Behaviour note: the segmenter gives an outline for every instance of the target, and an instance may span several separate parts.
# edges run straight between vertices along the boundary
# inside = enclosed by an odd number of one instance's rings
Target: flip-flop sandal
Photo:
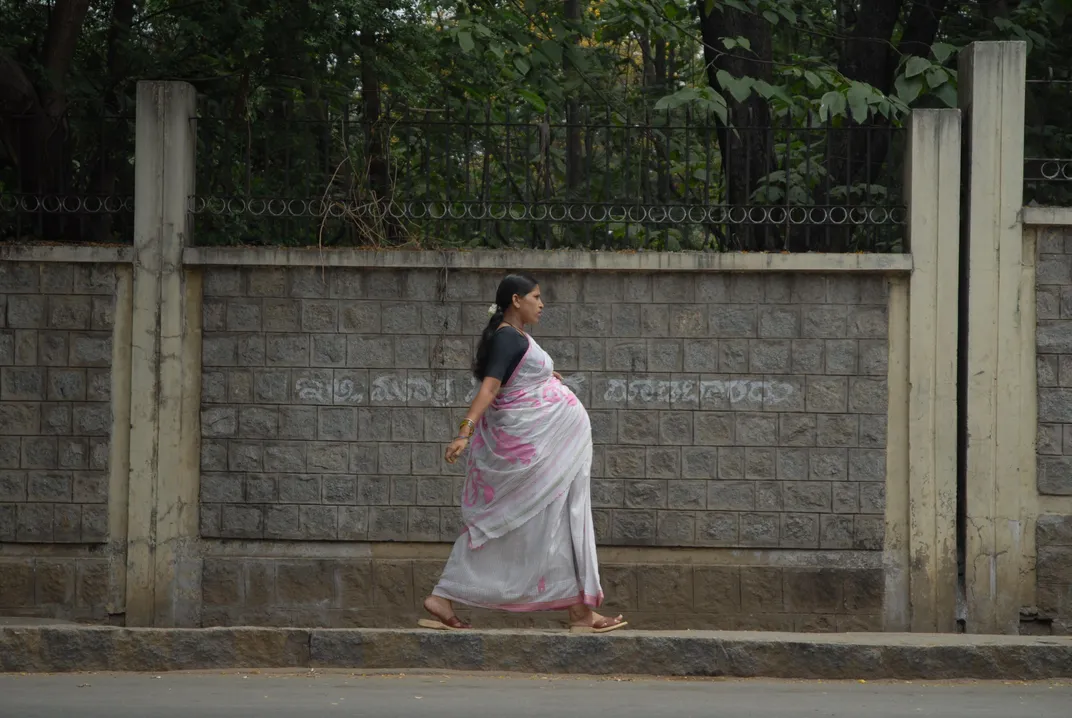
[[[420,619],[418,622],[419,627],[435,630],[464,630],[471,629],[471,625],[464,622],[456,616],[446,620],[434,619]]]
[[[584,634],[595,633],[595,634],[611,632],[628,626],[628,622],[623,620],[605,618],[593,626],[574,625],[570,625],[570,633]]]

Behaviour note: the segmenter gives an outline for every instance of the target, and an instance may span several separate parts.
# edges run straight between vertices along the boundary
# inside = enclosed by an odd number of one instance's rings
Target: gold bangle
[[[459,434],[467,425],[470,429],[470,437],[474,431],[475,433],[475,424],[471,419],[465,418],[459,426]]]

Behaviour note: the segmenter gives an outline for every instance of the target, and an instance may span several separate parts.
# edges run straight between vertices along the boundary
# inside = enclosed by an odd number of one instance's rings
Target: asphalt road
[[[852,718],[939,717],[946,718],[1005,718],[1071,715],[1072,682],[1022,683],[978,682],[938,683],[904,683],[638,679],[618,679],[477,674],[358,674],[336,671],[306,673],[260,672],[129,674],[0,675],[0,718],[235,718],[253,715],[263,718],[334,716],[382,718],[479,718],[485,716],[520,718],[565,715],[575,718],[674,718],[692,716],[783,718],[822,716]]]

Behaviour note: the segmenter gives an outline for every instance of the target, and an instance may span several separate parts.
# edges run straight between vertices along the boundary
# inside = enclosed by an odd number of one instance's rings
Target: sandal
[[[420,619],[417,626],[433,630],[463,630],[472,629],[471,625],[463,621],[455,615],[445,619],[431,610],[425,604],[424,608],[432,617],[432,619]]]
[[[570,624],[569,629],[570,633],[584,634],[591,633],[606,633],[620,629],[628,626],[628,622],[624,621],[622,617],[619,616],[615,618],[603,617],[591,625],[584,625]]]

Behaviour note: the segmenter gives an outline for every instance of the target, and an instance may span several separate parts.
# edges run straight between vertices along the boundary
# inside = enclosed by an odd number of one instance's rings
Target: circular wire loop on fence
[[[906,220],[906,208],[899,206],[835,205],[683,205],[541,202],[534,203],[457,200],[375,201],[365,202],[323,198],[301,199],[208,196],[204,197],[191,196],[186,205],[193,214],[265,217],[351,218],[356,221],[371,219],[458,221],[572,222],[659,225],[711,224],[722,225],[870,225],[903,224]],[[0,209],[6,212],[85,213],[133,211],[133,197],[58,195],[22,195],[0,192]],[[1060,166],[1059,173],[1067,173],[1072,178],[1071,164]]]

